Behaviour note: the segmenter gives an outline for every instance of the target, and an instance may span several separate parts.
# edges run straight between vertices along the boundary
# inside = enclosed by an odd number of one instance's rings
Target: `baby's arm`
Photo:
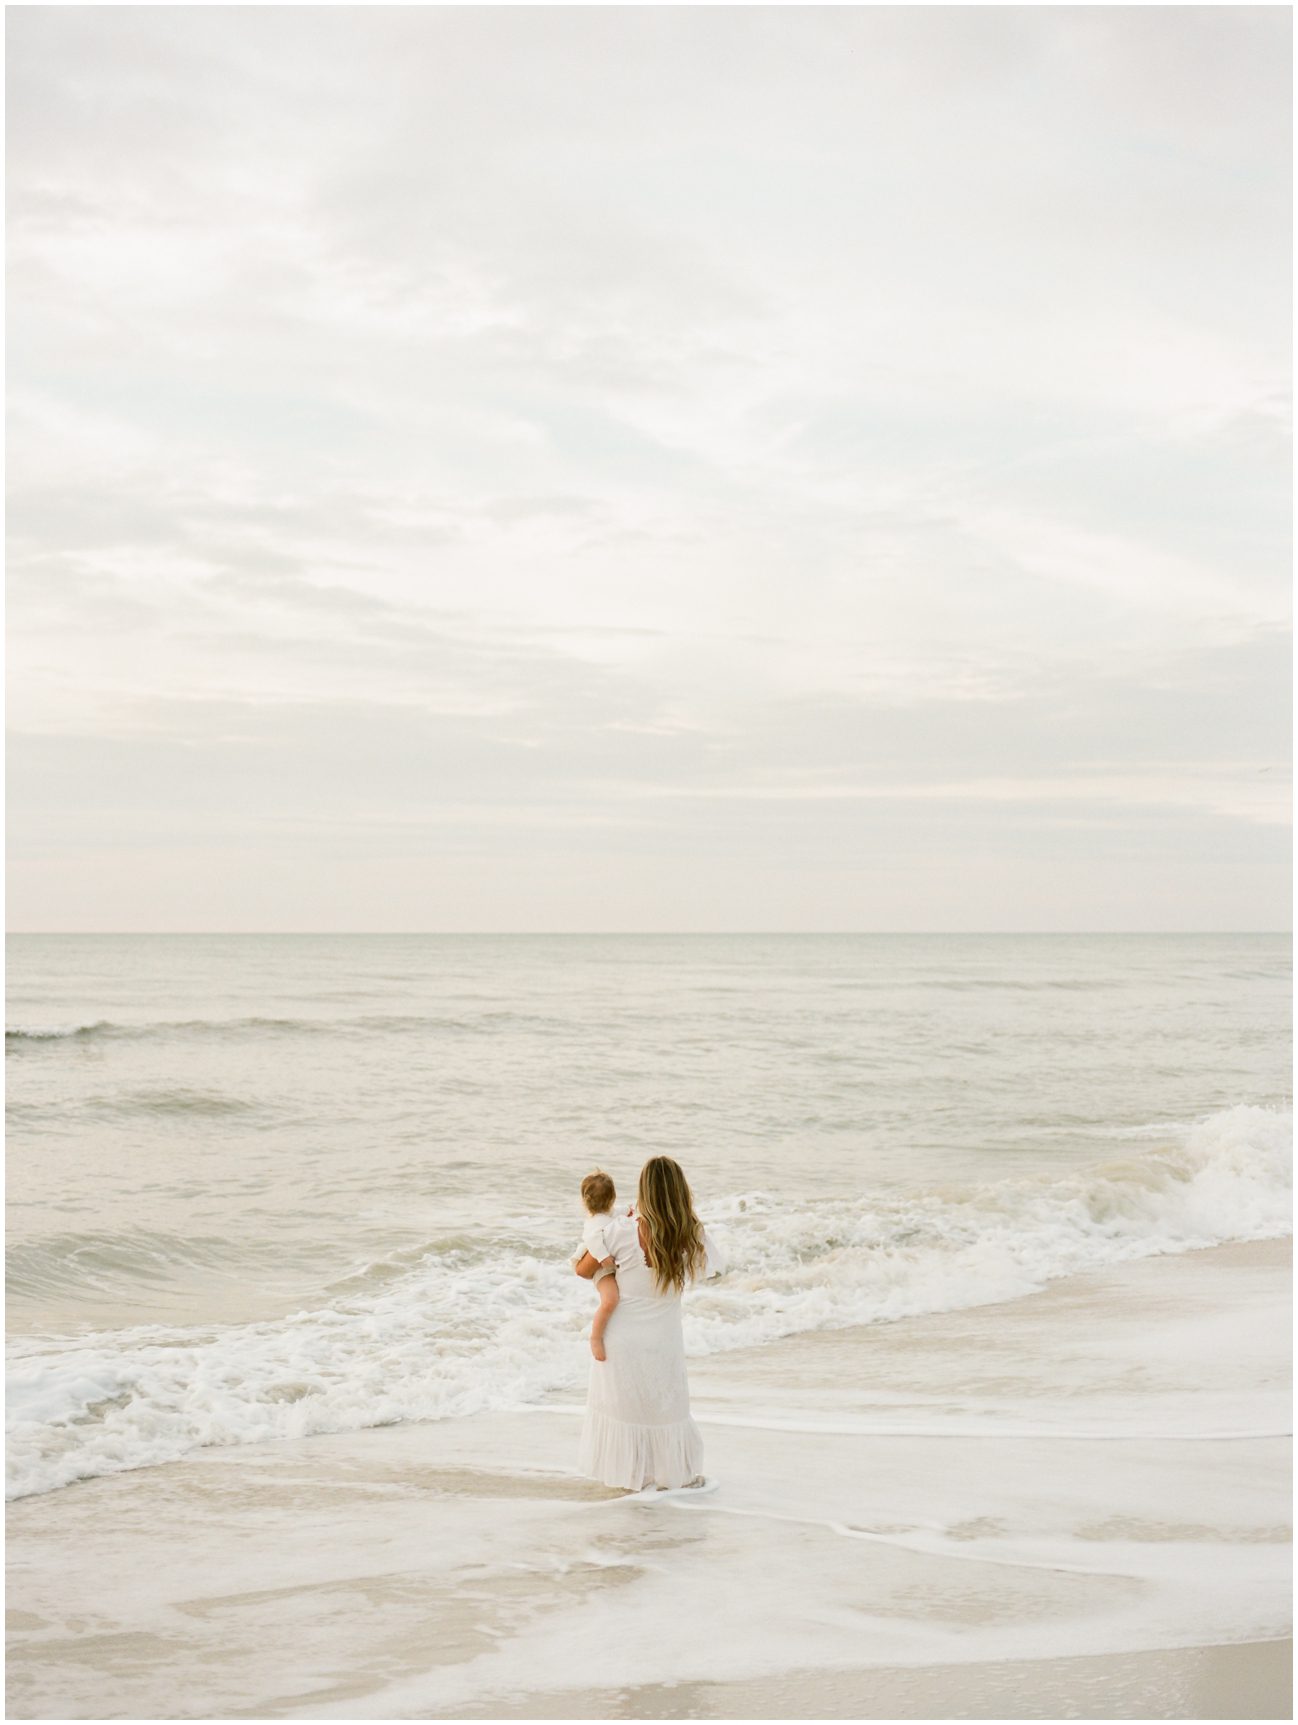
[[[591,1325],[590,1339],[592,1355],[601,1362],[606,1358],[603,1337],[608,1321],[620,1298],[620,1294],[614,1268],[614,1260],[610,1257],[600,1266],[601,1270],[607,1269],[609,1273],[601,1275],[596,1284],[599,1301],[599,1307]]]

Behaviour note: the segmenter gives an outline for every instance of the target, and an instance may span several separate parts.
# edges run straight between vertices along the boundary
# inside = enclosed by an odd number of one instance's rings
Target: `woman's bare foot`
[[[602,1362],[606,1360],[606,1353],[602,1339],[591,1336],[590,1341],[591,1351],[595,1359]]]

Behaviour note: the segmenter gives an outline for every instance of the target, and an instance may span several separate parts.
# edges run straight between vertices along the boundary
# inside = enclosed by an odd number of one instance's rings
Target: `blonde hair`
[[[598,1215],[610,1210],[616,1198],[615,1186],[611,1176],[599,1168],[582,1179],[580,1190],[583,1201],[590,1215]]]
[[[679,1291],[705,1267],[706,1255],[702,1226],[693,1209],[691,1190],[680,1166],[667,1156],[649,1158],[642,1168],[638,1183],[637,1212],[646,1232],[645,1255],[661,1293]]]

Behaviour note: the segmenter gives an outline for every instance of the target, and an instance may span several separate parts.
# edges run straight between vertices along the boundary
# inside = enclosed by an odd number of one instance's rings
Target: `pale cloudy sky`
[[[1289,923],[1290,10],[1286,8],[85,8],[44,6],[7,12],[9,181],[9,926],[18,929],[1280,929]]]

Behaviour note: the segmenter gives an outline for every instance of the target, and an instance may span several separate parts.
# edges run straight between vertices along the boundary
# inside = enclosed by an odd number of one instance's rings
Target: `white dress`
[[[639,1247],[635,1217],[616,1220],[619,1300],[604,1333],[605,1361],[591,1360],[588,1397],[579,1450],[578,1471],[607,1485],[638,1490],[647,1486],[680,1487],[702,1474],[704,1444],[690,1411],[679,1292],[661,1293]],[[716,1275],[724,1266],[719,1250],[704,1230],[707,1253],[705,1276]]]

